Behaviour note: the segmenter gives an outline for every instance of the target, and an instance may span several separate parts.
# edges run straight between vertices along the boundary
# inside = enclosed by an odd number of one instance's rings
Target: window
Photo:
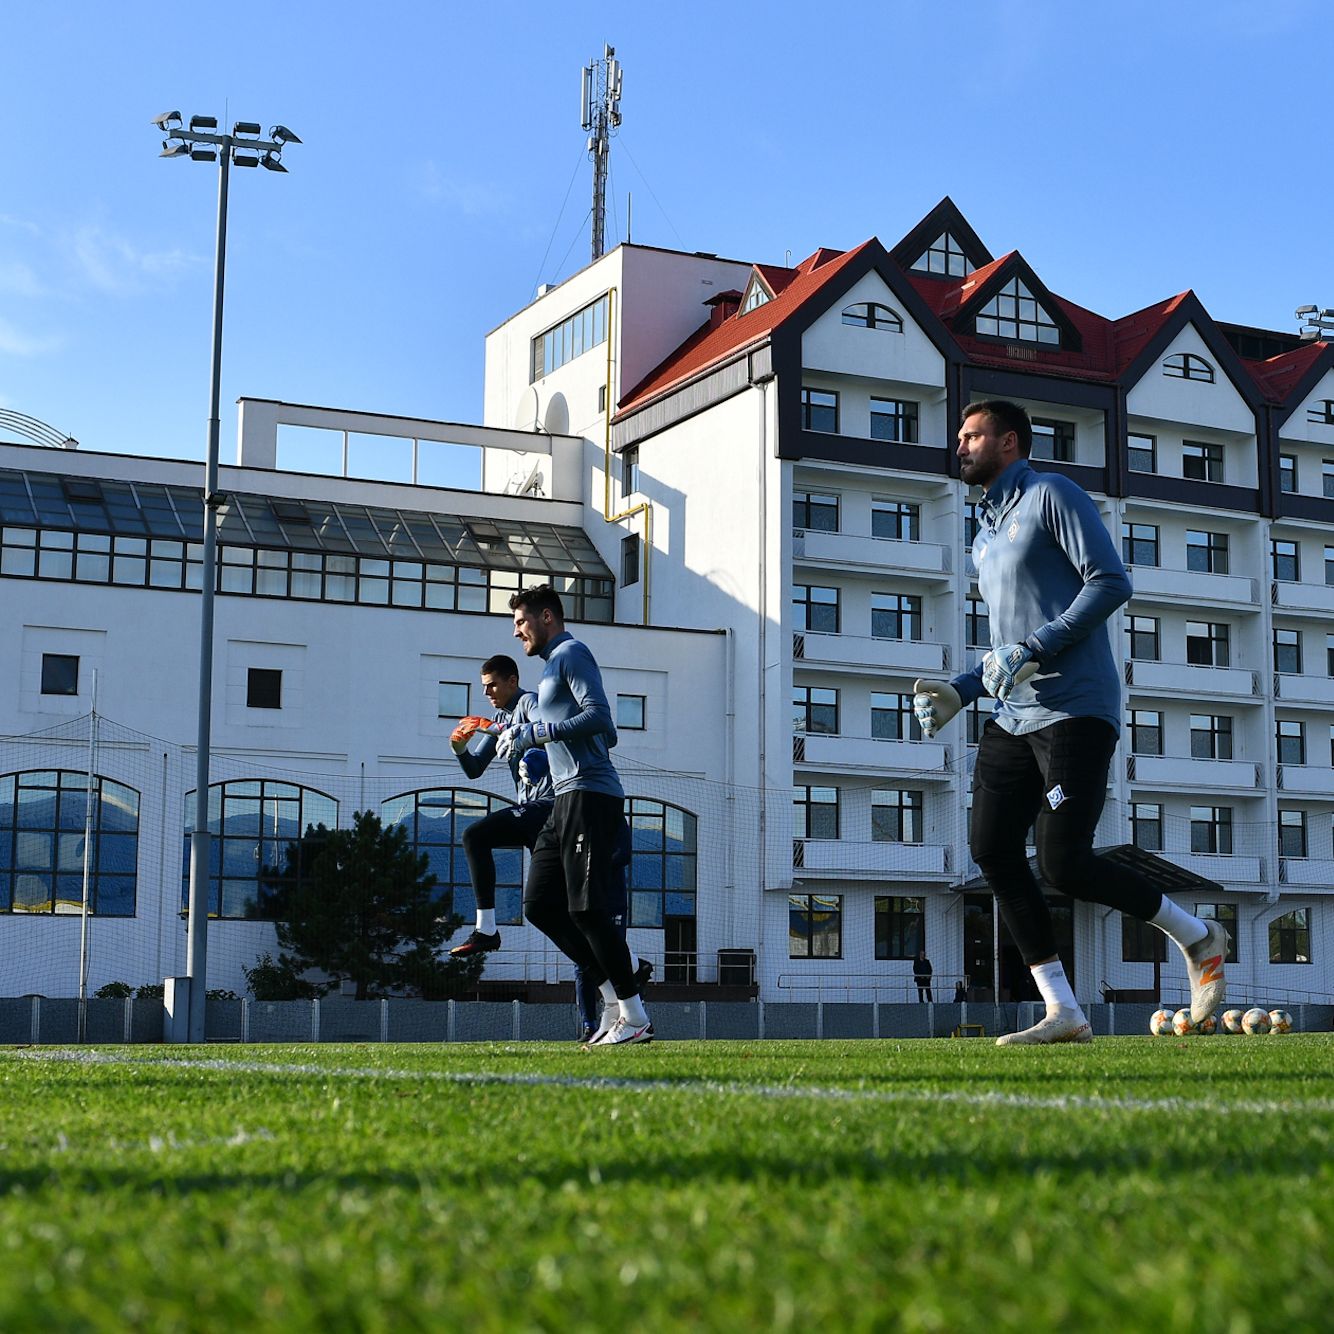
[[[1230,660],[1230,626],[1222,623],[1203,623],[1186,621],[1186,660],[1188,664],[1221,667],[1228,667]]]
[[[1182,452],[1182,476],[1189,479],[1219,482],[1224,481],[1224,461],[1223,448],[1220,444],[1187,441],[1183,441]]]
[[[78,696],[79,657],[76,655],[50,654],[43,653],[41,663],[41,694],[57,696]]]
[[[1036,342],[1055,347],[1060,345],[1060,330],[1047,312],[1038,302],[1021,278],[1015,277],[994,297],[985,305],[976,317],[975,331],[978,335],[995,337],[1015,341]]]
[[[871,593],[871,637],[919,642],[922,637],[922,599],[919,595]]]
[[[842,958],[841,925],[842,896],[791,894],[789,898],[789,958]]]
[[[801,686],[793,686],[793,714],[794,732],[799,733],[836,735],[839,731],[839,693],[836,689]]]
[[[981,527],[980,502],[976,501],[968,501],[965,505],[965,549],[970,551]]]
[[[1322,460],[1322,495],[1326,498],[1334,498],[1334,460]]]
[[[620,730],[646,730],[646,696],[640,695],[618,693],[616,697],[616,706],[615,725]]]
[[[273,920],[273,895],[302,877],[301,858],[287,855],[309,826],[321,824],[334,829],[338,822],[338,803],[327,794],[291,783],[263,780],[241,780],[209,785],[207,819],[212,839],[209,863],[208,916],[225,918]],[[190,831],[194,824],[195,793],[187,792],[182,865],[182,907],[188,906],[190,855]]]
[[[920,506],[910,502],[873,500],[871,508],[872,537],[916,542],[920,540]]]
[[[1154,436],[1132,433],[1128,435],[1128,465],[1130,472],[1157,473],[1156,458],[1156,440]]]
[[[794,791],[795,837],[799,839],[822,840],[836,840],[839,836],[839,789],[832,787],[796,785]]]
[[[1297,464],[1296,456],[1289,454],[1279,454],[1279,488],[1281,493],[1296,493],[1298,489]]]
[[[919,949],[924,949],[924,904],[921,898],[876,896],[874,902],[875,958],[879,960],[902,959],[914,959]]]
[[[1270,964],[1288,963],[1311,964],[1309,917],[1309,909],[1298,907],[1272,920],[1269,925]]]
[[[439,681],[438,686],[438,718],[460,719],[470,715],[470,689],[468,683],[445,681]]]
[[[921,844],[924,836],[923,792],[915,790],[885,789],[872,789],[871,796],[872,842]]]
[[[966,602],[966,645],[971,648],[990,648],[989,612],[986,603],[980,598],[969,597]]]
[[[1074,461],[1076,428],[1073,422],[1033,417],[1032,421],[1033,441],[1031,455],[1033,459],[1069,462]]]
[[[1179,353],[1168,357],[1162,363],[1164,375],[1171,378],[1181,378],[1211,383],[1215,381],[1215,372],[1212,364],[1200,356],[1190,353]]]
[[[1122,914],[1122,961],[1144,963],[1157,961],[1162,963],[1166,958],[1165,947],[1166,935],[1148,922]]]
[[[570,361],[604,342],[607,334],[607,312],[608,298],[605,294],[534,339],[531,346],[530,382],[535,382]]]
[[[973,266],[952,234],[945,232],[936,239],[911,267],[914,271],[951,276],[965,276],[973,271]]]
[[[1300,675],[1302,671],[1301,636],[1298,630],[1275,628],[1273,632],[1273,644],[1274,672],[1282,674]]]
[[[1137,565],[1155,567],[1159,564],[1159,530],[1157,526],[1137,523],[1122,523],[1122,534],[1123,559],[1127,565]]]
[[[920,740],[922,734],[913,713],[911,693],[895,693],[871,692],[871,734],[874,739],[895,740]]]
[[[1238,943],[1239,939],[1237,906],[1233,904],[1209,903],[1196,903],[1194,909],[1195,915],[1205,921],[1216,920],[1223,924],[1228,934],[1227,951],[1225,957],[1225,962],[1234,963],[1239,961]]]
[[[839,499],[837,495],[813,493],[806,491],[795,491],[793,498],[793,527],[799,529],[833,532],[839,531]]]
[[[1296,582],[1300,580],[1300,561],[1299,548],[1296,541],[1288,540],[1271,539],[1271,555],[1272,577],[1275,581],[1288,582]]]
[[[95,775],[92,796],[92,841],[91,856],[84,836],[89,810],[88,774],[67,769],[9,773],[0,777],[0,914],[78,914],[82,911],[84,862],[88,857],[90,911],[99,916],[134,917],[136,910],[136,883],[140,794],[132,787]]]
[[[641,540],[639,534],[628,534],[622,538],[620,550],[620,580],[622,588],[631,587],[639,582],[641,562]]]
[[[427,857],[427,869],[437,877],[433,892],[442,914],[455,913],[468,922],[474,918],[476,903],[463,846],[463,836],[470,826],[494,812],[510,808],[512,803],[500,797],[464,788],[434,788],[400,794],[381,802],[380,816],[386,830],[396,825],[405,829],[414,854]],[[522,923],[522,848],[495,848],[494,853],[496,872],[496,923],[515,926]],[[303,804],[301,828],[315,821],[307,806],[309,794]],[[224,912],[224,916],[268,916],[266,912],[245,913]]]
[[[1308,408],[1308,421],[1315,424],[1334,425],[1334,400],[1324,400],[1314,404]]]
[[[886,398],[872,397],[870,401],[870,435],[873,440],[913,443],[918,441],[919,406],[916,402]]]
[[[983,702],[978,700],[966,710],[966,736],[968,745],[977,745],[980,741],[981,735],[987,721],[992,715],[992,707],[983,708]]]
[[[632,445],[627,447],[622,451],[621,460],[621,474],[623,496],[627,498],[640,491],[640,454],[638,445]]]
[[[1198,854],[1231,855],[1233,846],[1232,837],[1232,807],[1203,807],[1191,806],[1190,813],[1191,852]]]
[[[1326,545],[1324,549],[1324,581],[1327,586],[1334,586],[1334,546]]]
[[[1148,756],[1161,756],[1163,752],[1162,712],[1131,709],[1130,714],[1131,749],[1133,754]]]
[[[1308,856],[1307,831],[1307,816],[1304,810],[1279,810],[1279,856],[1286,858],[1304,859]]]
[[[837,433],[839,429],[838,418],[838,393],[834,391],[820,390],[803,387],[801,391],[802,429],[820,432]]]
[[[1195,530],[1188,530],[1186,536],[1187,569],[1191,571],[1224,574],[1228,573],[1229,559],[1229,534]]]
[[[1306,764],[1305,733],[1305,724],[1297,720],[1278,720],[1276,724],[1276,738],[1277,758],[1278,764],[1302,766]]]
[[[840,614],[840,596],[838,588],[818,586],[794,585],[792,602],[794,631],[803,632],[839,634]]]
[[[1233,719],[1229,716],[1192,714],[1190,719],[1191,731],[1191,757],[1197,759],[1229,760],[1233,758]]]
[[[654,799],[631,796],[627,801],[627,818],[631,826],[632,856],[629,880],[630,925],[652,927],[670,925],[669,918],[695,918],[697,903],[698,821],[695,814],[683,808]]]
[[[1132,841],[1136,847],[1146,851],[1159,852],[1163,850],[1163,808],[1161,804],[1133,802],[1131,806],[1131,819]]]
[[[607,386],[604,384],[600,384],[597,389],[596,406],[596,411],[598,415],[604,414],[606,410],[606,404]]]
[[[1334,633],[1326,632],[1326,639],[1327,660],[1326,661],[1327,675],[1334,678]]]
[[[277,669],[249,668],[247,675],[247,695],[246,704],[247,708],[272,709],[280,709],[282,693],[282,671]]]
[[[768,302],[771,298],[770,294],[757,277],[753,276],[739,313],[744,314]]]
[[[902,317],[892,309],[882,304],[871,302],[853,304],[842,310],[842,324],[851,326],[902,333],[904,327]]]
[[[1134,660],[1149,661],[1158,661],[1160,657],[1160,623],[1158,618],[1135,615],[1127,616],[1126,627],[1129,649],[1129,657]]]

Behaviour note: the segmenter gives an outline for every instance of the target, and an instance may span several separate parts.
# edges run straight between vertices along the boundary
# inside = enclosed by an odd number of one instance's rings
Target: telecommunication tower
[[[589,156],[594,165],[592,209],[592,260],[598,260],[604,253],[605,218],[610,139],[621,123],[620,103],[622,84],[622,67],[614,57],[614,48],[605,44],[603,58],[589,63],[582,71],[581,101],[582,127],[589,135],[587,143]]]

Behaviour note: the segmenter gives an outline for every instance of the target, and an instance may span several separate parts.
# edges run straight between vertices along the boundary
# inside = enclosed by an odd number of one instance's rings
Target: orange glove
[[[477,716],[467,716],[460,721],[451,734],[451,746],[456,754],[463,752],[474,733],[478,731],[491,732],[495,730],[493,722],[485,718]]]

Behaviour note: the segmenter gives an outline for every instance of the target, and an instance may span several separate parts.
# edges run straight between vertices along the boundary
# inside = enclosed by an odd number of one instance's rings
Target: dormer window
[[[1059,347],[1061,340],[1060,329],[1048,313],[1039,303],[1022,279],[1015,277],[985,305],[976,317],[975,332],[979,335],[996,337],[1013,341],[1032,342]]]
[[[902,333],[904,326],[902,317],[892,309],[882,304],[871,302],[851,304],[842,310],[842,324],[851,326]]]
[[[947,276],[966,276],[974,271],[974,265],[969,261],[962,248],[952,234],[947,231],[939,236],[911,266],[913,271]]]
[[[756,274],[752,276],[740,308],[740,314],[745,314],[771,300],[771,294]]]
[[[1182,352],[1168,357],[1162,362],[1164,376],[1175,378],[1180,378],[1208,383],[1215,382],[1215,371],[1211,363],[1198,355]]]

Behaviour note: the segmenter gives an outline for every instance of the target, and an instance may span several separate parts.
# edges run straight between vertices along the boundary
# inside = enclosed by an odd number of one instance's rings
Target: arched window
[[[882,304],[873,302],[864,302],[850,305],[842,310],[842,323],[846,325],[902,333],[904,326],[902,317],[894,310]]]
[[[696,914],[697,862],[697,817],[687,810],[655,799],[632,797],[627,799],[626,807],[632,835],[632,858],[629,882],[630,926],[662,927],[667,918],[694,918]]]
[[[210,841],[208,915],[228,919],[272,920],[270,900],[287,867],[286,848],[312,826],[337,827],[339,803],[327,794],[289,782],[262,779],[233,781],[209,785],[208,826],[213,837]],[[186,795],[182,904],[188,904],[190,848],[190,834],[194,821],[194,791]]]
[[[1308,421],[1315,424],[1334,425],[1334,399],[1328,399],[1317,402],[1308,408]]]
[[[1211,383],[1215,382],[1215,371],[1210,362],[1195,354],[1183,352],[1167,357],[1162,363],[1164,376]]]
[[[0,777],[0,913],[76,914],[82,911],[88,788],[87,773],[63,769],[11,773]],[[92,821],[93,844],[90,868],[90,911],[100,916],[133,917],[136,910],[136,876],[140,794],[134,789],[99,775],[94,778]]]
[[[430,870],[436,877],[435,892],[444,912],[452,912],[470,921],[477,908],[462,842],[465,830],[477,820],[514,804],[504,798],[476,790],[460,788],[434,788],[396,795],[380,803],[383,826],[404,825],[415,853],[427,855]],[[496,897],[496,919],[498,924],[522,924],[522,889],[523,857],[521,848],[497,848],[494,853],[497,876]]]

